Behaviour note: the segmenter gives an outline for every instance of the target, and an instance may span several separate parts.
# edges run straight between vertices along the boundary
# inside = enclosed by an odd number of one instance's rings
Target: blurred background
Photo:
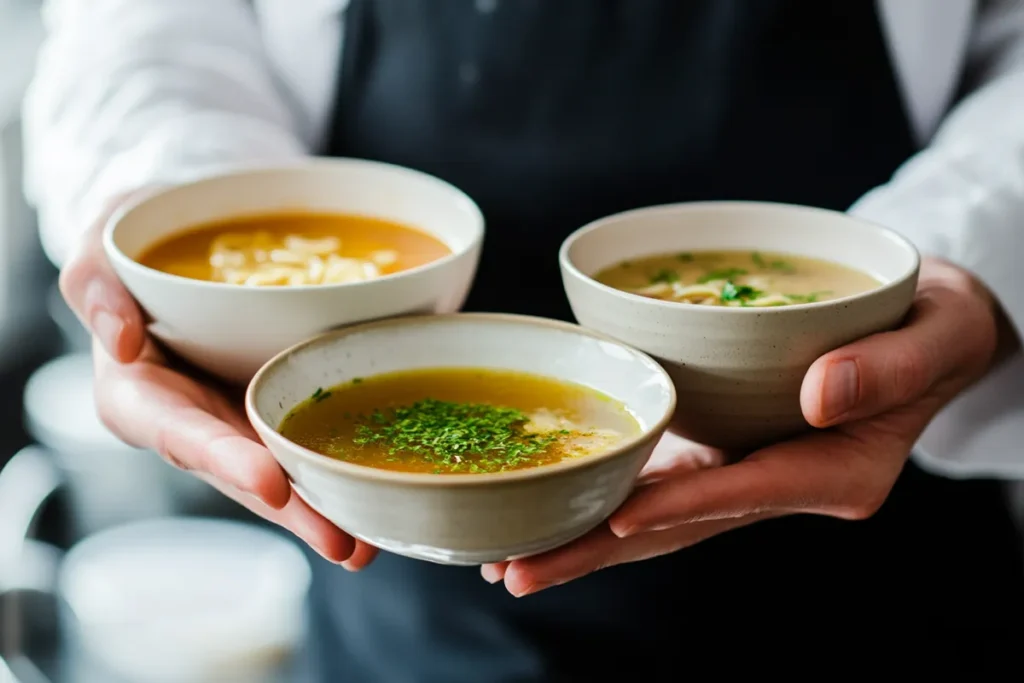
[[[308,586],[308,561],[291,540],[258,524],[256,519],[150,453],[136,451],[114,440],[97,419],[93,402],[88,338],[58,294],[56,270],[41,251],[34,215],[23,199],[20,106],[43,34],[39,0],[0,0],[0,401],[0,683],[116,683],[230,681],[225,665],[248,683],[303,680],[289,655],[301,642],[303,600]]]

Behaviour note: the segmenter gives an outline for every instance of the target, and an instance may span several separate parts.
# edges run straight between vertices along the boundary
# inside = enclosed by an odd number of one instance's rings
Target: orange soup
[[[166,273],[199,280],[251,286],[285,286],[347,283],[368,280],[427,264],[452,252],[442,241],[417,229],[382,219],[353,215],[292,212],[235,218],[192,227],[152,246],[137,259],[141,264]]]
[[[468,368],[434,368],[384,374],[329,388],[320,388],[285,417],[278,431],[293,442],[324,455],[356,464],[382,469],[418,473],[492,473],[540,466],[609,450],[640,433],[640,424],[621,403],[590,388],[568,382],[515,371]]]

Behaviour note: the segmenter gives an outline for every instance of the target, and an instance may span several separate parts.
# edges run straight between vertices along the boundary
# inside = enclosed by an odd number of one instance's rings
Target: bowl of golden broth
[[[915,247],[895,233],[838,212],[798,206],[748,202],[707,202],[650,207],[609,216],[579,229],[565,241],[559,253],[565,291],[578,322],[650,354],[664,366],[674,380],[679,400],[671,431],[701,443],[742,453],[809,429],[800,407],[801,383],[811,364],[825,353],[869,335],[898,327],[912,304],[920,261]]]
[[[538,553],[571,541],[598,525],[624,501],[674,412],[675,392],[668,374],[650,357],[613,340],[568,323],[492,313],[411,317],[365,324],[331,332],[287,350],[262,367],[248,387],[245,409],[257,432],[291,478],[295,491],[311,506],[342,529],[384,550],[439,563],[467,565],[501,561]]]
[[[182,358],[230,382],[246,382],[271,356],[306,338],[339,326],[405,314],[454,312],[462,306],[476,272],[484,230],[484,219],[474,202],[456,187],[424,173],[387,164],[353,159],[313,159],[284,167],[241,170],[158,191],[128,205],[110,220],[104,234],[104,247],[114,270],[151,319],[150,333]]]

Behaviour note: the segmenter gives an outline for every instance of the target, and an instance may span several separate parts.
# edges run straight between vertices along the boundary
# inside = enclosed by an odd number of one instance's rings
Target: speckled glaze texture
[[[104,233],[104,249],[118,276],[151,318],[149,332],[186,360],[226,380],[244,385],[258,368],[278,352],[309,337],[340,326],[406,314],[455,312],[462,306],[476,271],[484,230],[484,219],[475,204],[458,189],[426,174],[386,164],[350,159],[307,160],[289,167],[239,171],[168,189],[139,200],[113,217]],[[417,227],[443,240],[454,252],[438,261],[375,280],[350,284],[258,288],[197,281],[158,272],[133,261],[153,243],[196,224],[244,215],[303,209],[374,216]]]
[[[671,430],[693,440],[725,449],[747,451],[808,429],[799,401],[801,382],[811,364],[821,355],[865,336],[897,327],[908,311],[916,288],[919,258],[912,245],[888,231],[836,212],[784,205],[737,202],[711,202],[648,208],[608,217],[576,231],[563,245],[560,256],[564,285],[576,318],[583,327],[596,330],[652,355],[665,367],[675,383],[678,399]],[[833,261],[872,273],[884,283],[880,288],[857,296],[813,304],[765,309],[706,307],[658,301],[614,290],[591,279],[591,275],[622,260],[657,254],[716,249],[744,249],[795,254]]]
[[[324,335],[286,351],[267,364],[252,380],[246,398],[247,412],[258,433],[292,479],[296,491],[316,510],[341,528],[373,545],[402,555],[444,564],[471,565],[511,559],[549,550],[583,534],[607,518],[628,497],[636,477],[669,423],[676,400],[670,376],[651,358],[610,339],[569,324],[519,316],[466,314],[406,318],[360,325]],[[543,467],[498,474],[416,474],[386,471],[347,463],[313,453],[283,438],[275,429],[288,412],[318,388],[334,386],[359,377],[400,370],[430,367],[481,367],[519,370],[568,380],[594,388],[624,403],[639,421],[643,433],[612,451]]]

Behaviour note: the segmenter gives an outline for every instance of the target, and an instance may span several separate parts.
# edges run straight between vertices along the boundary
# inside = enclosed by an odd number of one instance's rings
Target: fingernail
[[[123,327],[123,323],[119,318],[105,310],[98,310],[92,316],[90,322],[93,334],[97,336],[102,344],[110,353],[116,357],[118,342]]]
[[[490,584],[494,584],[501,580],[503,577],[502,573],[498,569],[498,568],[492,565],[482,565],[480,571],[482,578]]]
[[[511,589],[510,592],[514,597],[519,598],[539,592],[554,585],[552,582],[541,582],[529,584],[521,589],[513,591]]]
[[[619,538],[626,538],[645,531],[645,529],[637,526],[633,526],[611,525],[610,523],[609,527],[614,535]]]
[[[841,416],[855,407],[859,392],[859,374],[856,362],[851,360],[845,360],[830,366],[826,373],[823,389],[822,404],[822,411],[825,418],[831,420]]]

